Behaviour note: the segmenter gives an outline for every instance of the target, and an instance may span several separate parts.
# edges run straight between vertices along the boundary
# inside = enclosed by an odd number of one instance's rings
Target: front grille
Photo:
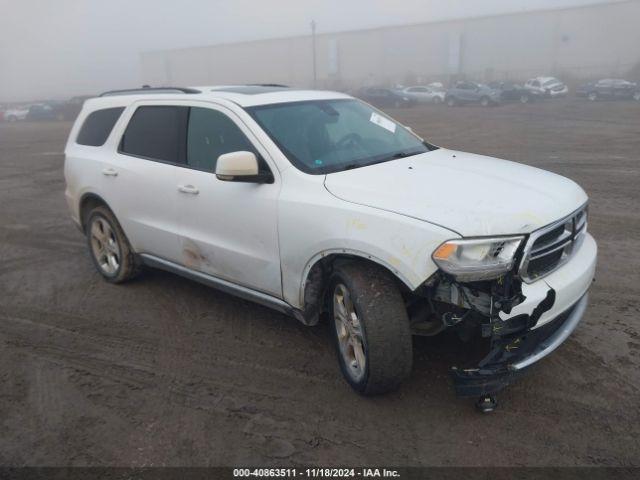
[[[526,244],[519,272],[521,277],[527,282],[532,282],[552,272],[566,262],[579,247],[586,231],[587,223],[587,207],[585,206],[561,220],[534,232],[530,236]]]

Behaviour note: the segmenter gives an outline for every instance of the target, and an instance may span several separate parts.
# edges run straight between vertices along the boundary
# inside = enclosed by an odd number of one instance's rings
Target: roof
[[[313,90],[300,90],[276,86],[236,85],[227,86],[205,86],[189,87],[189,89],[200,93],[181,93],[175,90],[154,92],[129,90],[120,95],[111,93],[107,96],[90,99],[86,102],[94,108],[99,105],[104,108],[121,106],[125,106],[140,100],[166,100],[206,101],[225,100],[233,102],[242,107],[248,107],[272,104],[314,100],[342,99],[353,98],[347,95],[337,92]]]

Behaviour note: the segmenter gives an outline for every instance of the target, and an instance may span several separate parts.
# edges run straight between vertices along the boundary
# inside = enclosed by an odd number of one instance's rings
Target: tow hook
[[[478,411],[482,413],[491,413],[496,409],[498,404],[497,399],[494,395],[486,395],[479,397],[475,404]]]

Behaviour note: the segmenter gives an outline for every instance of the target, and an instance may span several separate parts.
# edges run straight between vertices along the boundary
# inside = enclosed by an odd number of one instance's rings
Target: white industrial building
[[[350,89],[361,85],[407,83],[449,79],[463,76],[487,81],[507,78],[522,79],[541,74],[554,74],[568,81],[594,77],[625,76],[640,79],[640,0],[605,2],[561,9],[551,9],[332,33],[318,33],[314,40],[311,35],[143,53],[141,59],[142,81],[152,85],[181,85],[259,83],[281,83],[294,86],[313,86],[338,89]],[[314,78],[314,42],[316,62]]]

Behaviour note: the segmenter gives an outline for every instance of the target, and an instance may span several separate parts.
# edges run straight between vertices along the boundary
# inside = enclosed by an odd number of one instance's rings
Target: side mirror
[[[260,173],[257,159],[255,153],[244,151],[237,151],[221,155],[218,157],[216,165],[216,176],[219,180],[226,181],[244,182],[253,183],[273,183],[273,176],[271,172],[265,173]]]

